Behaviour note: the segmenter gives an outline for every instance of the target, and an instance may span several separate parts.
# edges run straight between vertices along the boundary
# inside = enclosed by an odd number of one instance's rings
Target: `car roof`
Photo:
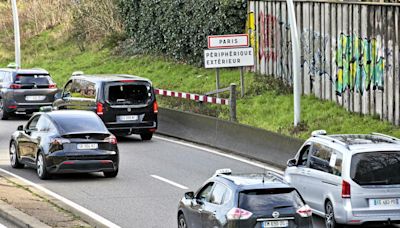
[[[98,82],[102,82],[106,81],[107,82],[111,82],[125,80],[132,80],[145,81],[151,83],[151,82],[149,79],[137,76],[125,74],[87,74],[89,75],[84,74],[82,75],[76,75],[71,77],[71,78],[78,79],[84,79],[95,83]]]
[[[262,173],[240,174],[233,174],[229,175],[219,174],[214,177],[220,180],[225,183],[233,186],[239,191],[257,189],[265,189],[288,188],[293,188],[287,184],[279,174],[273,174],[266,172],[268,173]]]
[[[1,71],[14,72],[16,72],[16,74],[49,74],[49,72],[43,69],[38,68],[26,69],[21,69],[5,68],[0,68]]]

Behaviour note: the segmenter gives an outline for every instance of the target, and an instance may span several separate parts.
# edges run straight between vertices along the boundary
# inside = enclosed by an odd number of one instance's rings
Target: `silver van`
[[[378,225],[400,223],[400,139],[378,133],[364,134],[348,134],[326,135],[326,131],[321,130],[312,132],[312,137],[305,142],[294,158],[289,160],[285,172],[285,179],[300,192],[307,204],[312,208],[314,213],[325,218],[326,227],[337,227],[341,224],[380,224]]]
[[[30,114],[39,110],[43,106],[51,106],[54,100],[54,96],[57,91],[57,87],[48,72],[42,69],[22,69],[0,68],[0,119],[5,120],[15,114]]]

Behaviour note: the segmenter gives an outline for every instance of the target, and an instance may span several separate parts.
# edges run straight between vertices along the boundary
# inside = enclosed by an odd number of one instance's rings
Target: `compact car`
[[[260,228],[277,227],[312,227],[312,212],[309,206],[304,201],[296,189],[288,185],[279,174],[271,172],[260,174],[232,174],[228,168],[223,170],[217,170],[216,174],[204,183],[202,187],[196,192],[187,192],[179,203],[177,217],[179,228],[213,227],[230,227],[228,228],[243,227],[249,228],[252,227]]]
[[[23,69],[1,68],[0,71],[0,119],[5,120],[15,114],[30,114],[39,111],[40,107],[52,105],[54,97],[58,90],[50,75],[46,70],[40,69]]]
[[[400,140],[394,137],[377,133],[365,134],[343,134],[329,135],[323,130],[313,131],[311,137],[303,144],[294,159],[289,159],[285,173],[285,180],[298,190],[314,213],[325,218],[326,227],[337,227],[341,224],[383,225],[400,222]]]
[[[13,168],[20,168],[27,166],[37,169],[38,178],[45,179],[56,173],[78,173],[103,172],[105,177],[116,177],[118,173],[119,155],[116,137],[108,131],[101,119],[94,112],[84,111],[74,111],[64,110],[62,111],[40,112],[33,115],[25,126],[21,125],[12,136],[9,145],[10,163]]]
[[[75,72],[64,87],[62,93],[58,94],[53,106],[59,109],[72,109],[87,110],[95,112],[103,121],[108,129],[117,136],[122,135],[139,134],[142,140],[151,140],[152,137],[158,126],[157,118],[158,106],[152,84],[150,80],[136,76],[126,75],[86,75],[81,72],[79,73]]]

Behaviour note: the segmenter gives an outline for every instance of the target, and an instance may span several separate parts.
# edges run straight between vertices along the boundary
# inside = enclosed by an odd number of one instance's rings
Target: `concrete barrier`
[[[202,115],[172,110],[170,109],[160,108],[158,117],[159,121],[158,133],[214,147],[234,153],[242,156],[271,164],[282,168],[286,166],[287,160],[293,157],[303,143],[303,141],[295,138],[285,136],[272,132],[261,129]]]

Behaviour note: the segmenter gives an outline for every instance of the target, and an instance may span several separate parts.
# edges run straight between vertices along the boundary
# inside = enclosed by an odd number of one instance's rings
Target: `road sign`
[[[211,49],[204,50],[204,58],[205,68],[218,68],[231,67],[254,66],[254,52],[252,47],[248,47],[246,48],[242,48],[220,49]]]
[[[242,47],[248,47],[249,45],[249,41],[248,34],[233,34],[231,35],[224,35],[208,36],[208,48],[211,49],[229,48]]]

